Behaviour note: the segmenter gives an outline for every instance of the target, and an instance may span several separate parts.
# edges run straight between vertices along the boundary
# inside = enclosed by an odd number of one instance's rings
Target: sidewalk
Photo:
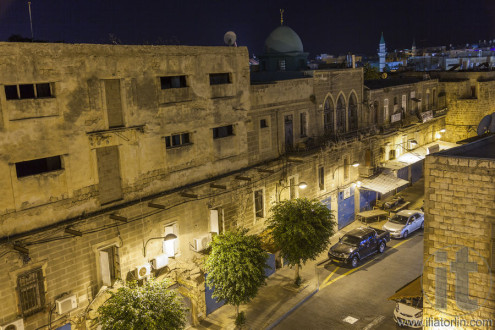
[[[328,259],[327,254],[328,248],[314,261],[307,262],[300,270],[300,275],[303,281],[300,289],[296,291],[290,285],[294,280],[295,269],[287,267],[279,269],[267,279],[267,285],[261,288],[258,293],[257,297],[248,304],[240,306],[240,311],[244,311],[246,318],[246,323],[243,329],[271,329],[308,299],[318,292],[320,283],[322,279],[318,278],[316,269],[317,265],[324,262]],[[225,305],[209,315],[202,321],[198,327],[191,329],[235,329],[235,307],[229,305]],[[421,179],[413,185],[403,190],[398,195],[404,197],[406,201],[411,201],[409,209],[419,209],[423,203],[424,193],[424,179]],[[354,221],[331,237],[329,246],[335,244],[342,235],[355,228],[362,226],[362,222]],[[372,223],[369,225],[381,229],[385,221]]]

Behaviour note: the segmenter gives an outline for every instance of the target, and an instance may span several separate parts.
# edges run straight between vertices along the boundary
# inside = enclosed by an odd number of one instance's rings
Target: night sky
[[[73,43],[110,43],[112,39],[124,44],[223,45],[223,34],[230,29],[236,33],[238,46],[247,46],[251,55],[262,53],[266,36],[280,24],[279,8],[285,8],[284,24],[295,30],[302,39],[304,50],[310,53],[310,59],[319,53],[337,54],[351,53],[375,55],[382,30],[389,50],[410,48],[414,37],[417,47],[472,43],[481,40],[495,39],[495,0],[415,0],[411,1],[395,0],[288,1],[274,0],[257,1],[221,0],[142,0],[138,1],[122,0],[32,0],[31,4],[35,39]],[[27,0],[0,0],[0,40],[6,40],[11,34],[19,34],[25,37],[31,37]]]

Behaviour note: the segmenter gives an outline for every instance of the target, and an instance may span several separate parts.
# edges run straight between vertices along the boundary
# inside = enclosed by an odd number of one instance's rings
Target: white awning
[[[408,184],[409,184],[409,181],[398,178],[392,173],[382,173],[375,177],[362,180],[361,187],[378,192],[384,194]]]

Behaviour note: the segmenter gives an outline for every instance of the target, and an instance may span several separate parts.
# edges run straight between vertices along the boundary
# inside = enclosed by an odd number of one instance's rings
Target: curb
[[[309,299],[316,294],[319,290],[319,288],[315,289],[315,290],[300,301],[289,310],[267,327],[266,330],[270,330],[272,329],[285,319],[288,316],[303,304]]]

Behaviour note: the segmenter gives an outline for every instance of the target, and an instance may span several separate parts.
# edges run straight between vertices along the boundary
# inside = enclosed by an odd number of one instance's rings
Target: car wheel
[[[382,253],[384,252],[386,246],[384,242],[381,242],[379,246],[379,252]]]
[[[357,257],[355,256],[354,256],[351,261],[351,264],[352,268],[355,268],[358,264],[359,261]]]
[[[404,239],[408,237],[408,231],[407,230],[403,233],[403,237]]]
[[[421,229],[424,229],[424,220],[421,224]]]

